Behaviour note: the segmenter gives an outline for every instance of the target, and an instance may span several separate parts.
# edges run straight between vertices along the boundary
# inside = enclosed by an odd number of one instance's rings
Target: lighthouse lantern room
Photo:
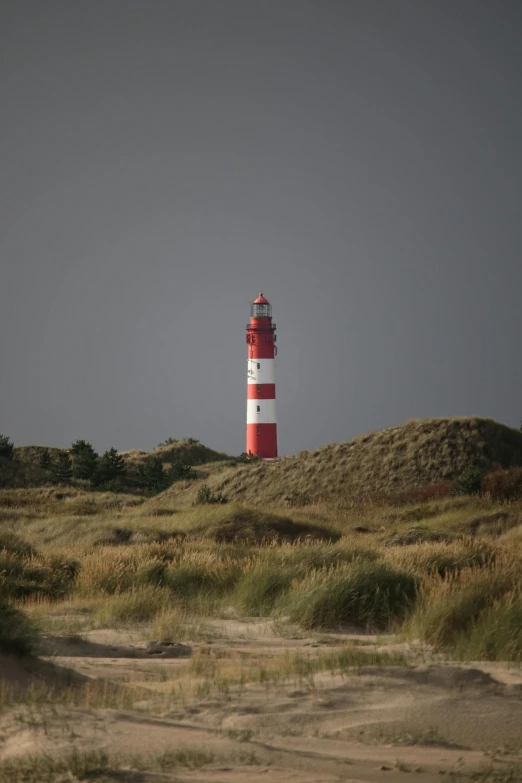
[[[277,353],[275,330],[276,326],[272,321],[272,307],[261,292],[251,306],[251,317],[247,327],[246,341],[248,345],[246,451],[265,459],[273,459],[277,457],[277,431],[275,405],[275,391],[274,360]]]

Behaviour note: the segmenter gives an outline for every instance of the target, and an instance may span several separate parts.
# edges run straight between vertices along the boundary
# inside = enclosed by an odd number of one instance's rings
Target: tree
[[[73,470],[73,476],[78,479],[91,480],[94,476],[97,468],[98,460],[98,455],[90,443],[83,440],[77,440],[72,445],[70,453],[74,455]]]
[[[60,451],[51,465],[51,472],[52,478],[56,483],[65,484],[70,483],[72,476],[72,461],[67,451]]]
[[[191,465],[183,463],[182,459],[178,459],[173,462],[167,473],[167,484],[169,485],[176,481],[196,478],[196,474]]]
[[[155,494],[162,491],[167,487],[169,483],[166,471],[163,468],[163,464],[160,457],[153,455],[149,455],[139,467],[140,484],[143,490],[149,494]]]
[[[8,436],[0,434],[0,456],[8,460],[12,460],[14,456],[14,443],[10,440]]]
[[[70,454],[74,456],[78,456],[87,448],[93,449],[92,448],[91,444],[86,441],[82,439],[78,439],[71,444]]]
[[[184,438],[188,444],[192,445],[196,445],[200,443],[200,441],[198,438],[188,437],[189,438]]]
[[[117,489],[121,488],[126,471],[124,459],[113,446],[103,454],[97,461],[96,471],[93,477],[93,485],[98,486],[111,485],[110,489]]]
[[[39,461],[40,467],[46,470],[48,470],[51,468],[52,462],[48,449],[44,449],[41,453]]]

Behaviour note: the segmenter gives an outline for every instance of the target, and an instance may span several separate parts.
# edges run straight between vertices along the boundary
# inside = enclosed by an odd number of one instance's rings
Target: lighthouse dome
[[[251,318],[260,318],[271,317],[271,306],[267,299],[264,296],[261,292],[258,297],[253,301],[251,309]]]

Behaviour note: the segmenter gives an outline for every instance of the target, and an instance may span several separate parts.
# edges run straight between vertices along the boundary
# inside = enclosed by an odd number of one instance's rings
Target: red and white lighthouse
[[[248,346],[246,451],[265,459],[273,459],[277,457],[277,432],[275,402],[274,358],[277,353],[275,332],[276,326],[272,322],[271,304],[261,293],[251,306],[251,317],[247,329],[246,339]]]

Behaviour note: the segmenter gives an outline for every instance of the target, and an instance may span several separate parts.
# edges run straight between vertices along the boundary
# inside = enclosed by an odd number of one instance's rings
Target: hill
[[[454,479],[462,474],[467,468],[474,467],[487,471],[499,466],[522,465],[522,432],[486,418],[465,417],[412,420],[400,426],[359,436],[347,443],[332,444],[297,457],[283,458],[273,463],[255,463],[216,475],[211,483],[214,490],[223,493],[232,501],[238,501],[248,505],[279,504],[288,496],[306,494],[311,501],[338,501],[378,493],[390,495]]]

